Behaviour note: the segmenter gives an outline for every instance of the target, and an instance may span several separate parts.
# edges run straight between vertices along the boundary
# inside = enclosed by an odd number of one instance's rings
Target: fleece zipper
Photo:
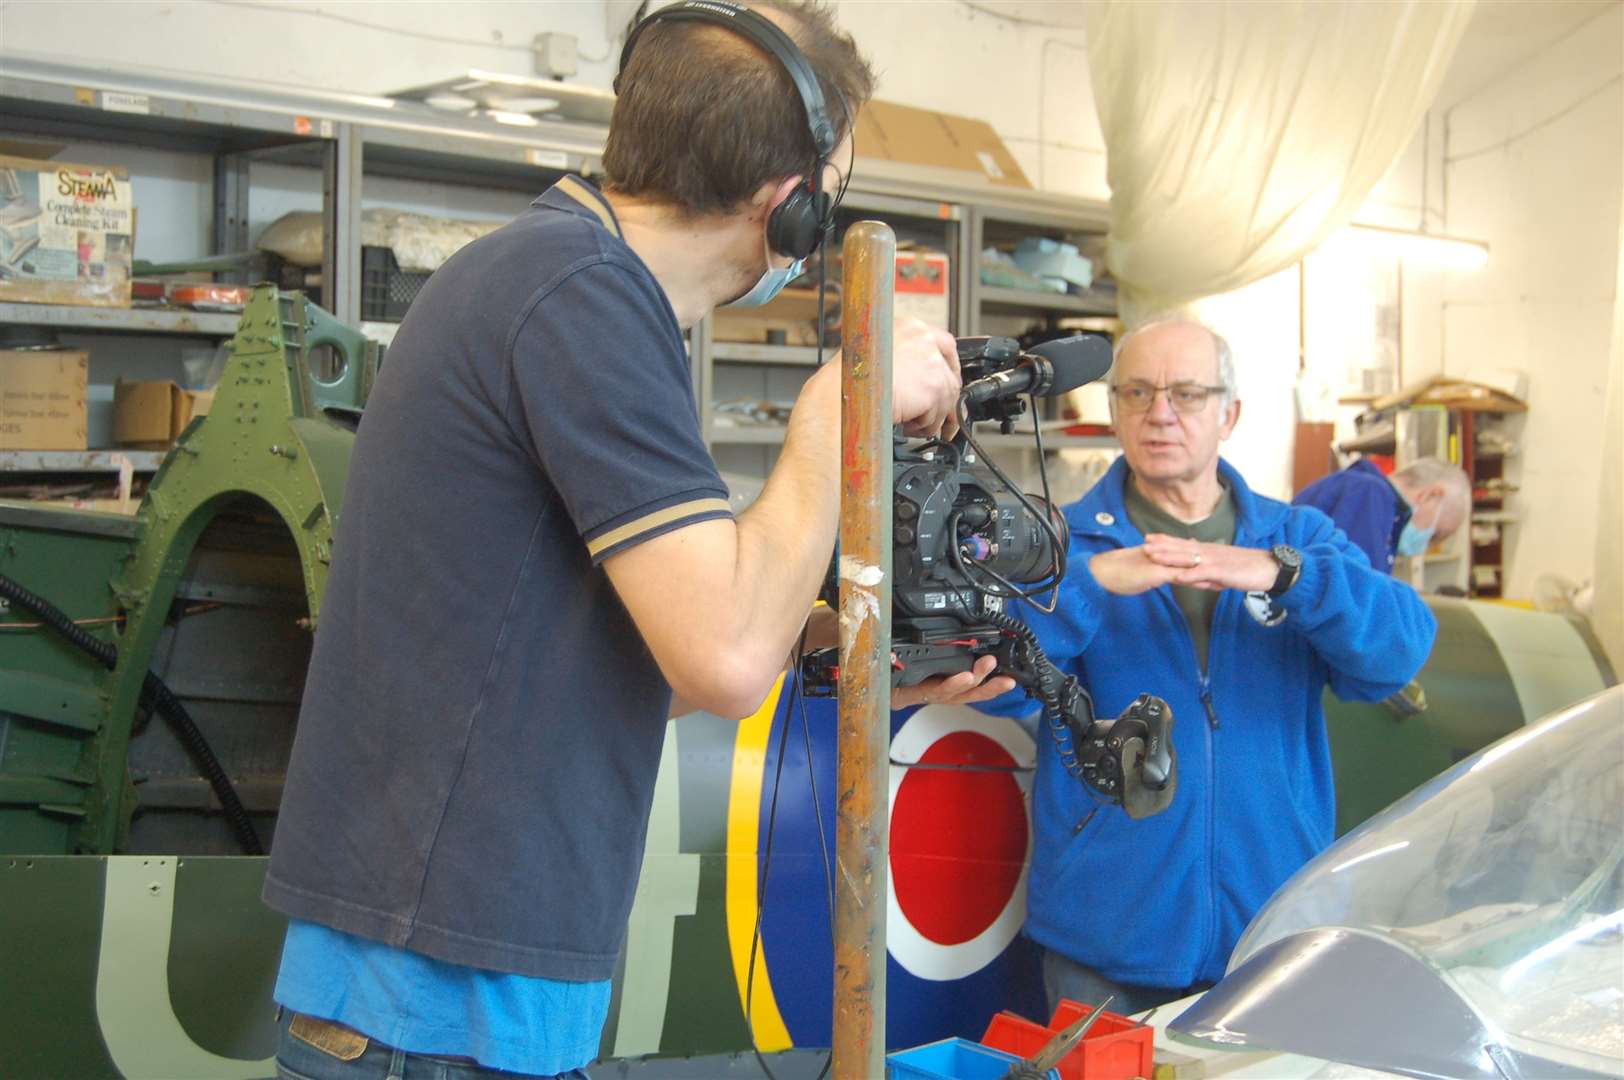
[[[1182,610],[1173,595],[1172,586],[1162,585],[1155,590],[1171,609],[1175,624],[1181,628],[1190,661],[1197,672],[1199,694],[1208,722],[1203,731],[1203,740],[1208,782],[1206,833],[1208,848],[1206,883],[1209,916],[1206,937],[1196,972],[1197,979],[1215,945],[1218,931],[1216,865],[1216,782],[1215,737],[1220,724],[1212,698],[1210,671],[1213,635],[1209,632],[1208,665],[1204,668],[1195,647],[1193,635]],[[1219,625],[1219,613],[1228,597],[1221,593],[1212,615],[1212,627]]]

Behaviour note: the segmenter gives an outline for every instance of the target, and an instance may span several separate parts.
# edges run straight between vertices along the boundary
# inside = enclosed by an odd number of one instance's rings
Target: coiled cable
[[[244,854],[263,855],[264,850],[245,807],[216,755],[186,709],[157,675],[149,670],[144,673],[141,691],[142,705],[163,715],[193,762],[199,769],[220,802],[227,822]],[[116,668],[119,652],[115,646],[93,636],[59,609],[6,575],[0,574],[0,595],[34,615],[110,671]]]

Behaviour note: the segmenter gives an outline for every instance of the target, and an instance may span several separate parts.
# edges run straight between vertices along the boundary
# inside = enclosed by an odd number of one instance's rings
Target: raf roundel
[[[892,739],[891,767],[887,942],[890,955],[915,977],[936,981],[958,980],[981,970],[1003,953],[1018,933],[1025,915],[1026,871],[1032,840],[1027,797],[1035,748],[1032,738],[1012,719],[987,716],[963,705],[920,708],[902,724]]]

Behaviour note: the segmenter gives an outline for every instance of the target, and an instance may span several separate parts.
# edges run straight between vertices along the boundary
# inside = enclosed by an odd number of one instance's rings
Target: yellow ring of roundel
[[[772,988],[763,945],[756,948],[754,979],[750,1004],[746,1004],[747,972],[757,915],[758,846],[761,799],[768,743],[783,685],[781,676],[760,708],[738,726],[731,772],[727,825],[726,900],[727,933],[742,1015],[746,1015],[757,1047],[762,1050],[784,1050],[793,1046]]]

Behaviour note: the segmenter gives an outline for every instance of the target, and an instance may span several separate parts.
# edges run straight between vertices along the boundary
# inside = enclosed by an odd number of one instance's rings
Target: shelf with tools
[[[963,259],[965,209],[960,204],[886,191],[872,191],[855,181],[837,212],[833,236],[807,260],[806,273],[769,304],[756,309],[720,309],[696,327],[696,385],[707,435],[714,456],[726,472],[765,477],[785,436],[781,421],[816,367],[820,334],[826,361],[840,350],[842,309],[841,262],[844,233],[857,220],[883,220],[895,233],[898,257],[894,319],[918,318],[937,326],[953,326],[965,302],[954,272]],[[817,288],[821,270],[826,284],[821,326]]]
[[[191,335],[205,337],[228,337],[235,334],[240,314],[236,312],[208,312],[184,309],[87,307],[71,305],[0,302],[0,324],[29,325],[88,332]]]
[[[117,473],[127,466],[137,473],[152,473],[159,468],[165,455],[163,451],[124,449],[71,451],[0,450],[0,473]]]
[[[601,91],[564,86],[582,100],[523,127],[444,111],[426,103],[432,87],[391,97],[306,91],[278,91],[149,70],[93,70],[22,56],[0,73],[0,105],[8,132],[49,140],[128,148],[128,153],[192,155],[184,173],[202,177],[202,197],[210,202],[198,254],[229,255],[250,251],[249,194],[267,182],[288,188],[288,174],[298,174],[297,192],[279,189],[281,201],[321,208],[321,264],[300,276],[304,287],[320,289],[322,305],[346,323],[363,324],[362,215],[365,185],[428,182],[488,193],[487,216],[539,192],[563,173],[600,174],[608,105]],[[814,276],[805,277],[796,296],[802,310],[786,319],[771,310],[720,314],[692,328],[690,352],[703,429],[725,468],[764,476],[782,440],[782,430],[716,424],[716,407],[728,402],[791,403],[816,363],[819,332],[831,357],[839,349],[839,234],[857,219],[882,219],[896,230],[899,256],[898,318],[917,316],[961,334],[988,332],[990,324],[1023,318],[1052,327],[1072,318],[1109,316],[1109,296],[1030,292],[981,282],[975,269],[983,244],[1019,230],[1058,238],[1102,235],[1107,214],[1104,204],[959,178],[866,158],[859,162],[828,249],[828,326],[816,327]],[[151,355],[154,343],[128,350],[123,343],[142,339],[222,339],[234,332],[236,316],[229,312],[144,308],[110,309],[0,303],[0,322],[118,338],[120,355]],[[141,217],[142,234],[159,236],[165,220],[156,211]],[[374,338],[390,338],[395,322],[364,323]],[[744,334],[725,324],[735,318],[764,320]],[[1078,444],[1052,437],[1046,445],[1059,450]],[[1018,433],[1004,445],[1017,450],[1027,437]],[[221,277],[248,280],[247,269]]]
[[[898,235],[895,319],[918,317],[961,334],[990,333],[1018,336],[1039,328],[1060,335],[1081,318],[1090,329],[1114,332],[1115,299],[1109,289],[1094,289],[1084,295],[984,284],[978,278],[983,245],[1016,246],[1022,236],[1080,240],[1097,248],[1107,217],[1105,205],[987,185],[974,191],[917,186],[905,197],[895,185],[897,165],[877,168],[872,190],[864,185],[865,161],[843,206],[831,250],[825,356],[834,356],[839,342],[838,254],[841,232],[855,220],[884,220]],[[764,476],[784,439],[783,425],[742,420],[730,424],[723,414],[730,409],[762,420],[787,411],[816,360],[816,256],[804,278],[771,306],[751,312],[720,312],[697,329],[696,378],[708,440],[719,462],[730,471]],[[1012,475],[1024,483],[1036,483],[1037,447],[1023,422],[1008,436],[991,431],[977,438],[986,449],[1009,460]],[[1062,430],[1084,421],[1063,417],[1063,400],[1046,406],[1044,452],[1115,449],[1115,440],[1108,434],[1073,435]],[[722,337],[755,336],[756,340],[717,340]]]

